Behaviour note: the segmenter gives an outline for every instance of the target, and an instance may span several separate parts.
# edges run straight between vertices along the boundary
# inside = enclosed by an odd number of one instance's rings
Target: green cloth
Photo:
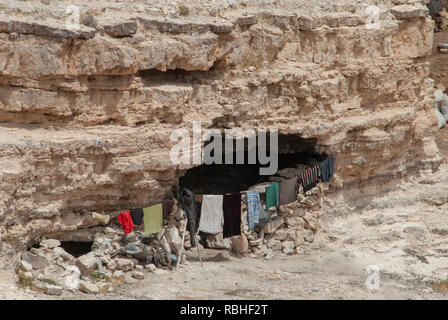
[[[157,233],[161,231],[162,229],[162,215],[163,213],[162,204],[158,204],[150,207],[143,208],[144,233],[145,235],[149,235]]]
[[[265,210],[267,210],[274,206],[277,208],[279,199],[279,191],[280,187],[279,183],[276,183],[269,186],[266,186],[265,190],[266,192],[266,201]]]

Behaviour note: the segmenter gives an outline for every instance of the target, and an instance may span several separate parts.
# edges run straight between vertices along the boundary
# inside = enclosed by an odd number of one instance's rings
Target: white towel
[[[222,232],[222,227],[224,223],[223,204],[223,195],[203,195],[202,205],[201,210],[201,215],[199,225],[199,231],[201,231],[210,234],[217,234]]]

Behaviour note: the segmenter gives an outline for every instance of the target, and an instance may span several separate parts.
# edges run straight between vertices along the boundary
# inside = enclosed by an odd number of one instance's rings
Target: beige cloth
[[[203,195],[203,198],[201,210],[201,215],[199,225],[199,231],[201,231],[210,234],[217,234],[222,232],[222,228],[224,223],[223,204],[223,195]]]
[[[150,207],[143,208],[144,235],[151,235],[159,232],[162,230],[163,214],[163,209],[162,204],[158,204]]]

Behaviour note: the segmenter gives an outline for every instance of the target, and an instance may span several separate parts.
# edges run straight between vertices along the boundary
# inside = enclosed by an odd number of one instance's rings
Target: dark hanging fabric
[[[178,202],[182,204],[183,210],[187,213],[187,217],[188,229],[190,233],[190,242],[193,247],[197,245],[196,244],[195,235],[198,229],[200,214],[200,210],[198,210],[197,203],[195,200],[195,196],[193,192],[184,188],[180,190],[178,198],[180,201]]]
[[[241,235],[241,194],[237,193],[239,194],[224,195],[223,200],[224,223],[223,228],[223,237],[226,238],[236,235]]]
[[[285,205],[297,201],[297,177],[295,177],[285,180],[280,183],[279,198],[279,205]]]
[[[200,232],[198,233],[200,240],[199,238],[199,243],[205,248],[209,247],[207,245],[207,236],[208,234],[202,231],[198,231]]]
[[[168,219],[169,216],[173,209],[174,201],[170,199],[164,199],[162,203],[163,217],[163,219]]]
[[[331,154],[328,158],[323,161],[318,165],[320,169],[321,175],[320,179],[321,179],[322,182],[326,182],[330,180],[332,177],[334,173],[334,156],[332,155]]]
[[[305,192],[315,187],[321,175],[321,173],[319,165],[315,165],[312,167],[308,168],[304,171],[298,175],[298,179],[301,183],[303,187]]]
[[[310,190],[316,186],[317,185],[317,181],[313,182],[315,183],[310,184],[305,187],[304,187],[303,191],[306,192]]]
[[[143,209],[141,208],[137,209],[134,209],[130,211],[130,213],[132,220],[135,226],[136,225],[141,225],[143,222]]]

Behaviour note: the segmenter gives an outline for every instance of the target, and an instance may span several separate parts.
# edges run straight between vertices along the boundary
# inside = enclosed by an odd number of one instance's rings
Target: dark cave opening
[[[88,253],[92,251],[92,248],[93,242],[88,242],[68,241],[61,241],[61,247],[68,253],[77,258]]]
[[[226,164],[224,150],[222,153],[222,164],[205,164],[189,169],[179,180],[179,185],[192,191],[198,194],[225,194],[239,192],[247,189],[257,184],[265,182],[278,182],[285,178],[279,175],[283,169],[292,168],[292,172],[299,172],[305,168],[324,160],[328,156],[325,154],[321,154],[316,151],[317,139],[304,139],[297,135],[278,135],[278,168],[276,173],[272,175],[260,175],[260,168],[266,167],[266,164],[261,164],[258,155],[255,164],[247,164],[249,150],[246,138],[244,144],[244,164],[236,164],[236,152],[233,152],[233,164]],[[257,156],[259,147],[257,143],[255,147]],[[268,147],[266,155],[271,153]],[[267,145],[269,146],[269,139]]]

